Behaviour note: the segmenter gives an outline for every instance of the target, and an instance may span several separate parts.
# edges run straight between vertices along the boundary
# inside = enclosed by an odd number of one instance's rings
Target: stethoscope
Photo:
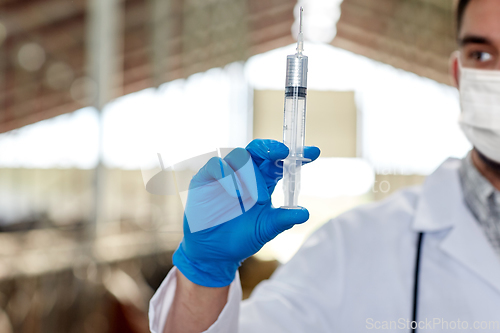
[[[413,329],[413,324],[411,326],[411,332],[417,332],[418,323],[417,319],[418,299],[419,276],[420,270],[420,263],[422,243],[423,238],[423,234],[421,231],[418,235],[418,241],[417,246],[415,266],[414,277],[413,300],[412,323],[416,323],[415,327]]]

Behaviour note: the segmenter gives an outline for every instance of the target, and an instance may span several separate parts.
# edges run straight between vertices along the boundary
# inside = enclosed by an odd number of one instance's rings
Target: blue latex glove
[[[236,148],[223,159],[213,158],[191,179],[184,217],[184,237],[173,257],[173,264],[192,282],[207,287],[221,287],[229,285],[234,279],[236,271],[243,260],[256,253],[268,242],[282,232],[308,220],[309,212],[304,208],[290,210],[275,208],[271,205],[271,196],[278,180],[282,178],[283,169],[281,160],[288,156],[289,150],[283,143],[273,140],[262,140],[258,139],[251,142],[245,149]],[[320,156],[320,150],[316,147],[306,147],[304,153],[305,157],[314,160]]]

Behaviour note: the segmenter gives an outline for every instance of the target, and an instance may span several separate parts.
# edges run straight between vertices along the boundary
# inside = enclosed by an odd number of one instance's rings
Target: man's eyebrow
[[[459,44],[462,47],[468,44],[485,44],[492,45],[492,42],[487,38],[479,36],[469,35],[471,36],[466,36],[458,40]]]

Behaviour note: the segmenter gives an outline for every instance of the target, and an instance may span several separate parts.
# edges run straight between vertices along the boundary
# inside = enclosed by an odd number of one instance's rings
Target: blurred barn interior
[[[0,168],[0,332],[46,332],[55,333],[148,332],[147,313],[148,301],[171,267],[171,256],[182,236],[182,203],[177,195],[162,196],[147,193],[139,167],[124,168],[106,163],[101,142],[106,133],[102,126],[103,111],[114,99],[150,88],[154,90],[165,84],[216,68],[226,68],[232,63],[245,64],[249,58],[295,43],[292,31],[297,0],[0,0],[0,142],[15,140],[28,127],[88,107],[96,111],[98,126],[96,132],[82,139],[97,144],[97,159],[88,166],[62,165],[31,166],[9,157],[28,154],[34,160],[40,159],[66,140],[65,135],[55,139],[55,146],[43,146],[26,153],[0,148]],[[449,85],[448,59],[455,47],[452,0],[344,0],[339,2],[341,14],[335,38],[325,44],[419,76],[443,86]],[[364,156],[360,147],[359,106],[355,92],[321,92],[311,92],[310,108],[319,110],[328,101],[347,106],[341,119],[351,125],[338,125],[338,130],[354,128],[342,138],[314,135],[327,118],[311,118],[310,140],[321,142],[327,157],[360,158]],[[413,172],[381,172],[374,170],[375,182],[391,184],[390,190],[371,191],[356,197],[329,199],[305,198],[312,208],[323,207],[314,218],[320,222],[332,215],[363,202],[381,199],[400,187],[421,183],[424,175]],[[272,116],[266,109],[270,104],[282,109],[282,94],[247,84],[253,109],[250,116],[253,126],[238,143],[256,137],[280,135],[281,111]],[[271,274],[281,258],[265,255],[247,260],[241,269],[246,297],[257,283]],[[125,126],[131,135],[137,130],[132,123]],[[80,147],[70,145],[66,149],[80,153]],[[274,130],[265,126],[272,123]]]

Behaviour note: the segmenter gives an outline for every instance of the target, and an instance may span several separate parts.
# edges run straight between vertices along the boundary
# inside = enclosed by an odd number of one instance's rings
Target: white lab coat
[[[271,279],[259,284],[249,299],[240,303],[241,291],[239,277],[232,283],[227,304],[218,319],[206,332],[215,333],[288,333],[365,332],[370,331],[407,332],[412,315],[414,273],[418,232],[424,232],[421,261],[418,318],[422,332],[458,331],[457,325],[464,331],[499,332],[497,328],[485,329],[485,325],[500,325],[500,260],[482,230],[465,204],[458,174],[459,160],[449,159],[420,186],[402,191],[381,202],[362,206],[331,220],[310,237],[291,261],[277,270]],[[161,333],[173,296],[176,282],[174,268],[150,302],[150,323],[152,332]]]

